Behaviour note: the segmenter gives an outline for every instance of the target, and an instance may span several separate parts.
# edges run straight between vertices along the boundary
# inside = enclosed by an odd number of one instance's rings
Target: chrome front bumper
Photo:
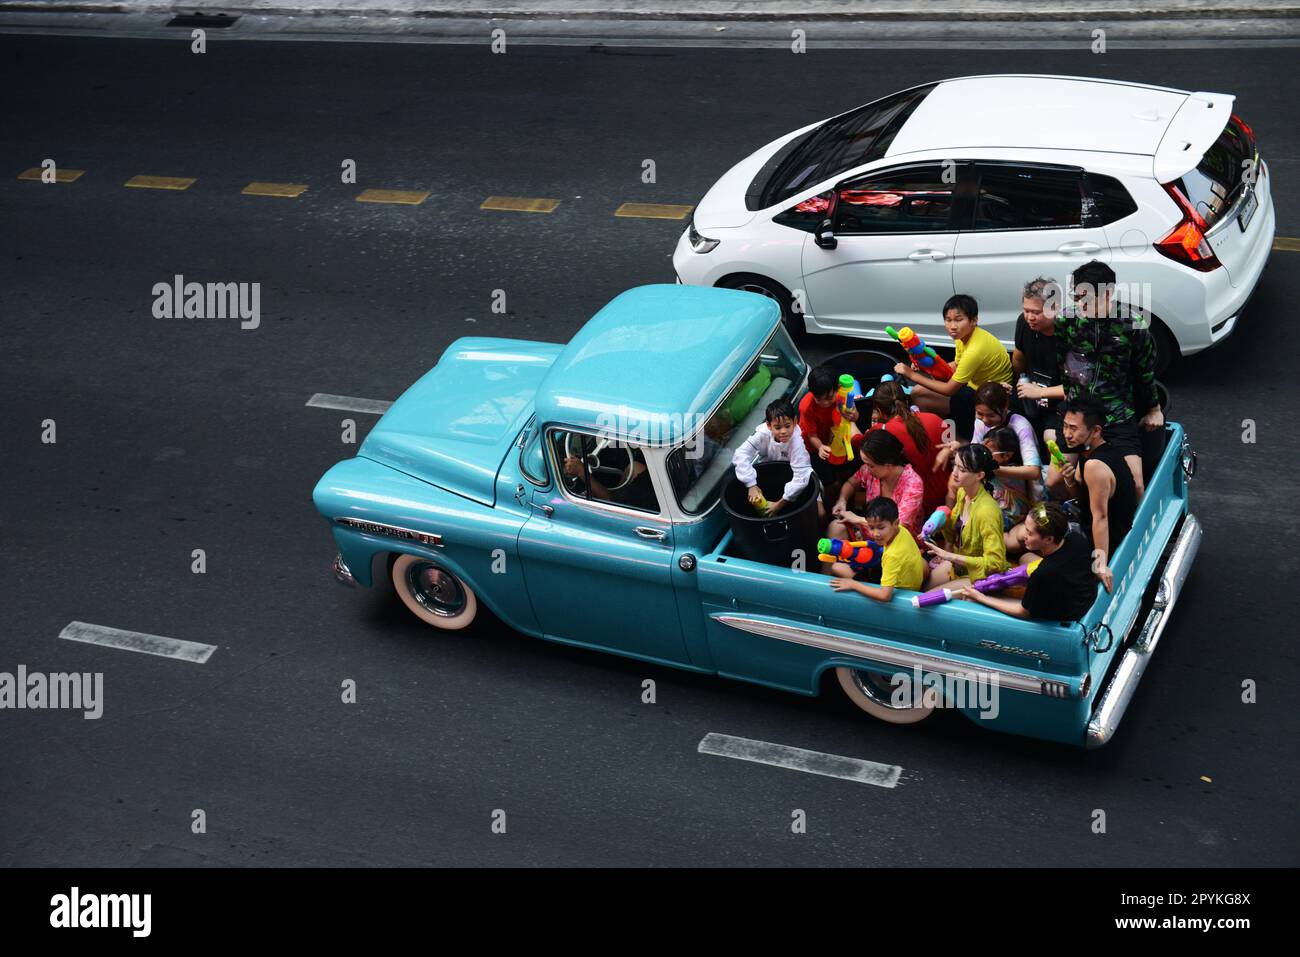
[[[348,567],[344,562],[342,558],[341,553],[337,553],[331,564],[331,569],[334,576],[337,581],[342,584],[354,588],[357,584],[356,580]]]
[[[1203,531],[1198,520],[1190,512],[1184,521],[1177,540],[1161,575],[1153,606],[1136,637],[1128,646],[1110,680],[1100,695],[1086,730],[1086,747],[1094,750],[1107,743],[1117,730],[1147,665],[1157,646],[1197,554]]]

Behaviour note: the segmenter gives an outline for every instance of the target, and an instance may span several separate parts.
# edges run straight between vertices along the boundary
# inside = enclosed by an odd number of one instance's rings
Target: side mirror
[[[820,223],[815,232],[815,242],[818,247],[829,250],[837,248],[838,242],[834,234],[833,222],[829,217]]]

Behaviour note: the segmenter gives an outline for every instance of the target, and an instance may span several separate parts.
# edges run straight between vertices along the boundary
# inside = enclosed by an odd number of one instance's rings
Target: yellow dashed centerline
[[[281,197],[296,198],[308,189],[307,185],[260,182],[252,182],[241,191],[241,195]]]
[[[619,206],[613,215],[617,217],[679,220],[684,219],[693,209],[693,205],[679,205],[626,202]]]
[[[561,202],[556,199],[494,196],[490,196],[481,204],[480,209],[485,210],[511,211],[535,213],[552,213]]]
[[[186,190],[196,182],[196,178],[188,177],[173,177],[142,175],[136,175],[124,183],[125,187],[170,190]]]
[[[1274,243],[1272,249],[1282,251],[1293,251],[1300,252],[1300,238],[1284,237],[1275,237]]]
[[[424,191],[419,191],[384,189],[366,189],[356,197],[356,201],[361,202],[394,204],[419,205],[423,203],[431,193]]]
[[[69,183],[74,182],[84,174],[86,170],[66,169],[55,169],[55,183]],[[32,167],[19,174],[17,180],[43,182],[42,175],[46,170],[40,167]]]

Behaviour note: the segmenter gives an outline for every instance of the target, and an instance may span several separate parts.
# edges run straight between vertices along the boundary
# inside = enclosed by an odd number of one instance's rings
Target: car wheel
[[[1151,325],[1151,332],[1154,343],[1154,374],[1158,378],[1164,375],[1175,361],[1181,357],[1177,342],[1173,335],[1165,325],[1157,318],[1153,317]]]
[[[855,668],[836,667],[836,676],[847,697],[857,706],[872,716],[892,724],[908,725],[920,722],[931,716],[934,710],[932,706],[898,707],[891,704],[892,688],[881,676]]]
[[[469,625],[476,617],[478,605],[475,593],[456,575],[430,560],[417,556],[405,554],[397,557],[391,568],[391,580],[401,600],[412,613],[426,623],[443,630],[459,630]]]
[[[782,321],[792,339],[801,340],[806,336],[806,327],[802,313],[796,313],[793,308],[793,298],[790,292],[774,281],[755,275],[740,275],[726,278],[718,285],[728,288],[759,294],[775,301],[781,309]]]

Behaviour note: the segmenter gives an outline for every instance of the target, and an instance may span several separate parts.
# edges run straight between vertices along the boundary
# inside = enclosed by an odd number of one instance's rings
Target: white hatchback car
[[[1076,266],[1096,258],[1116,270],[1120,298],[1151,315],[1160,369],[1177,353],[1190,356],[1230,335],[1269,258],[1276,227],[1269,178],[1250,127],[1233,112],[1234,96],[1087,78],[1029,75],[997,75],[951,79],[906,90],[778,138],[733,167],[702,198],[673,256],[679,282],[759,291],[781,303],[792,333],[836,333],[888,341],[885,326],[911,326],[933,345],[948,346],[939,308],[954,291],[972,294],[980,305],[980,324],[1011,346],[1024,283],[1041,275],[1065,283]]]

